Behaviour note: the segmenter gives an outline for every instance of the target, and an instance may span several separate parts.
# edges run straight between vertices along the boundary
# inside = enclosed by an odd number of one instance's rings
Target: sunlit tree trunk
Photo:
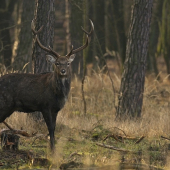
[[[151,20],[151,14],[153,2],[153,0],[135,0],[134,3],[132,14],[130,27],[127,44],[126,49],[126,59],[124,65],[124,70],[121,81],[121,85],[119,95],[119,102],[117,112],[117,116],[121,118],[123,117],[127,118],[136,117],[140,117],[141,115],[142,106],[143,102],[144,84],[145,80],[145,72],[148,48],[149,32]]]
[[[35,3],[35,10],[34,14],[35,26],[35,30],[39,30],[42,25],[44,26],[42,30],[38,35],[41,43],[45,46],[48,47],[50,46],[51,48],[53,47],[54,29],[54,12],[55,14],[54,5],[54,0],[36,0]],[[33,39],[33,52],[32,56],[33,70],[34,73],[39,73],[51,71],[52,67],[52,65],[46,61],[46,52],[38,46],[38,45]]]

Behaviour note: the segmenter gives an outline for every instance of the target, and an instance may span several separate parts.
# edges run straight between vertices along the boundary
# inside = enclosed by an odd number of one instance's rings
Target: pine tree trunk
[[[38,30],[42,27],[40,26],[44,26],[41,32],[37,34],[40,40],[40,41],[45,47],[49,47],[53,48],[54,29],[54,11],[55,13],[54,6],[54,0],[36,0],[35,3],[34,21],[35,25],[35,30]],[[46,55],[47,54],[44,50],[39,47],[38,42],[37,44],[33,38],[33,46],[32,61],[33,73],[39,73],[48,72],[52,71],[52,64],[46,61]],[[34,120],[42,119],[42,114],[39,112],[38,111],[36,115],[34,112],[33,117],[36,119]]]
[[[9,1],[9,2],[5,0],[1,0],[0,5],[0,39],[2,44],[1,44],[3,59],[3,64],[7,67],[9,67],[11,65],[12,51],[11,43],[10,30],[9,28],[11,24],[10,25],[11,20],[11,16],[14,9],[14,6],[16,2],[16,0]]]
[[[81,27],[83,24],[83,19],[82,21],[83,11],[81,10],[82,8],[82,1],[78,0],[74,0],[74,2],[71,6],[70,26],[71,40],[71,44],[76,48],[81,46],[83,42],[82,40],[83,34],[83,30],[82,32]],[[83,74],[83,53],[82,51],[78,53],[77,53],[73,63],[72,64],[72,71],[73,75],[78,75],[79,78],[82,78]]]
[[[96,55],[99,59],[99,65],[101,69],[105,64],[106,64],[104,59],[103,56],[104,55],[106,51],[105,38],[105,1],[101,0],[93,0],[93,14],[95,29],[96,36],[95,37],[94,51]],[[94,60],[94,67],[96,70],[96,60]]]
[[[117,48],[118,51],[122,62],[123,64],[125,60],[126,46],[126,40],[124,28],[124,15],[123,4],[123,0],[119,0],[119,1],[116,0],[112,0],[112,5],[111,3],[112,7],[113,15],[114,33],[116,38]]]
[[[119,97],[119,103],[117,111],[117,116],[121,118],[124,117],[140,117],[141,115],[142,106],[143,102],[144,84],[145,80],[145,73],[147,54],[148,47],[149,33],[150,26],[151,20],[151,14],[153,2],[153,0],[135,0],[133,9],[132,13],[131,22],[128,38],[126,50],[126,59],[124,65],[124,71],[122,77],[120,90]]]
[[[68,0],[65,0],[65,21],[66,35],[66,53],[67,55],[70,51],[71,49],[71,45],[70,30],[70,22],[69,24],[70,19],[70,15],[69,4]]]
[[[44,26],[41,32],[38,34],[40,41],[44,46],[53,48],[54,27],[54,0],[36,0],[34,17],[35,23],[35,30],[39,30],[42,25]],[[48,72],[52,70],[52,65],[46,61],[46,52],[38,46],[38,44],[33,41],[33,55],[32,53],[33,72],[36,73]]]
[[[155,9],[153,11],[153,15],[151,25],[151,30],[152,30],[150,34],[149,49],[148,59],[149,61],[147,70],[151,72],[155,71],[154,72],[156,76],[157,76],[159,72],[157,66],[156,60],[156,56],[158,40],[160,32],[159,23],[161,23],[162,16],[162,12],[163,2],[165,1],[156,0],[155,3]]]
[[[21,23],[20,25],[20,27],[21,25],[18,38],[19,37],[20,38],[15,41],[20,41],[15,43],[16,44],[18,44],[15,54],[14,58],[13,59],[13,63],[12,63],[14,70],[19,70],[23,69],[24,66],[27,62],[28,64],[25,69],[28,71],[26,72],[31,72],[31,63],[32,45],[32,40],[31,23],[32,19],[34,15],[34,7],[35,5],[34,0],[29,0],[31,1],[25,0],[23,0],[22,3],[22,9],[21,18],[19,18]]]

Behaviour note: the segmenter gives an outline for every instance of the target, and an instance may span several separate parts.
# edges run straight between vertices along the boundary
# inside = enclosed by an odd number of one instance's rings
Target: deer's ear
[[[46,59],[48,62],[55,63],[56,62],[56,58],[51,55],[46,55]]]
[[[70,56],[68,60],[69,60],[70,63],[74,60],[75,56],[75,54],[74,54]]]

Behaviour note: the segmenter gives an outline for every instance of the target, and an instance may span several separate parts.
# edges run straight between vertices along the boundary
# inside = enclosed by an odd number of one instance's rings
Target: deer
[[[54,70],[51,72],[35,74],[29,73],[11,73],[4,75],[0,77],[0,123],[4,122],[6,118],[10,116],[14,111],[29,113],[36,112],[41,112],[45,121],[49,133],[50,139],[50,147],[52,151],[54,151],[55,145],[55,135],[54,135],[56,124],[56,120],[58,113],[64,106],[67,100],[70,89],[71,83],[71,64],[75,57],[75,54],[85,49],[89,44],[94,28],[93,22],[90,20],[91,29],[88,33],[82,26],[82,29],[86,36],[86,40],[85,44],[75,49],[74,49],[72,45],[70,52],[64,56],[60,55],[50,47],[45,47],[40,41],[38,37],[38,33],[42,30],[43,26],[37,31],[35,31],[34,21],[32,21],[31,26],[32,31],[35,36],[35,40],[38,44],[40,48],[41,48],[47,52],[46,60],[54,65]]]

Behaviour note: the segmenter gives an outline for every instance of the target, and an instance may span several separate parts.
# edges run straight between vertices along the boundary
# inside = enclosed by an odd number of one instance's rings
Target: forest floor
[[[129,135],[124,131],[116,127],[105,129],[101,122],[97,122],[91,130],[82,130],[69,127],[65,125],[57,125],[56,142],[57,140],[56,147],[54,155],[50,153],[48,145],[49,141],[45,134],[38,134],[34,137],[29,138],[25,137],[20,137],[19,150],[15,151],[9,150],[0,150],[0,169],[63,169],[63,170],[72,168],[75,169],[99,170],[99,169],[103,170],[116,169],[114,170],[123,169],[151,169],[155,170],[168,169],[169,165],[168,166],[170,155],[170,139],[166,139],[162,136],[158,137],[149,137],[144,135],[140,136],[136,136]]]
[[[128,120],[120,122],[115,120],[116,115],[116,111],[115,107],[118,103],[118,95],[121,79],[117,70],[116,66],[113,66],[111,76],[114,84],[115,92],[114,94],[112,84],[108,75],[99,70],[95,72],[91,70],[85,80],[84,88],[87,112],[84,114],[84,103],[82,99],[81,86],[81,82],[77,77],[73,77],[72,85],[68,100],[64,108],[58,114],[55,134],[56,136],[56,146],[54,154],[51,154],[49,147],[49,141],[48,132],[44,121],[34,121],[31,116],[27,116],[27,114],[15,112],[6,121],[13,129],[24,130],[31,134],[36,134],[31,137],[26,137],[20,136],[19,143],[19,150],[15,151],[9,150],[3,150],[0,147],[0,169],[72,169],[104,170],[141,169],[158,169],[170,169],[170,94],[170,82],[168,77],[163,71],[159,74],[161,78],[159,81],[152,75],[147,75],[145,81],[145,89],[143,101],[142,115],[140,119],[136,120]],[[0,130],[8,129],[4,124],[0,124]]]

